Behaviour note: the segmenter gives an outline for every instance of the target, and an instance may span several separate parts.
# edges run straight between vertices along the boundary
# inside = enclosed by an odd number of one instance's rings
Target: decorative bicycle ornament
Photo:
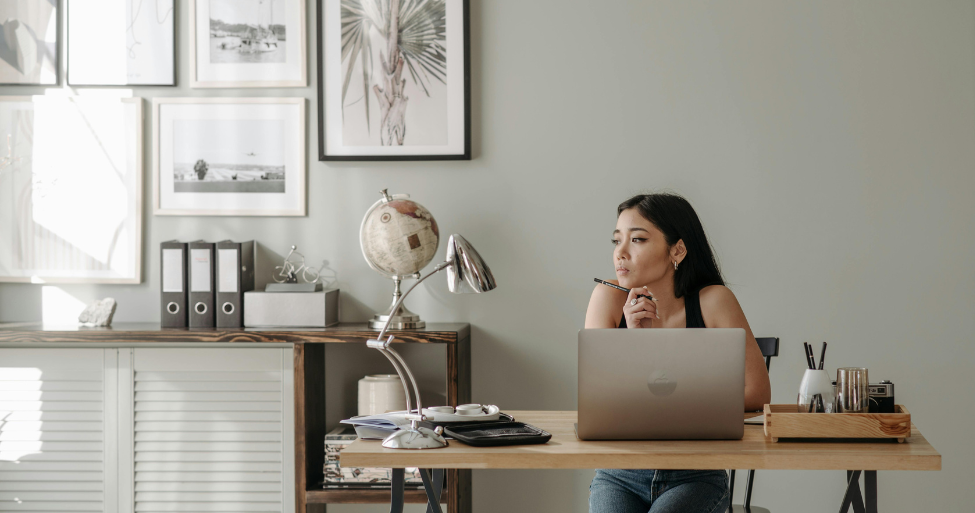
[[[306,265],[304,255],[297,251],[296,246],[292,245],[291,250],[281,265],[275,267],[272,276],[273,280],[278,283],[299,283],[299,275],[304,282],[309,283],[318,283],[321,277],[321,271],[327,265],[324,261],[320,267],[316,269]]]

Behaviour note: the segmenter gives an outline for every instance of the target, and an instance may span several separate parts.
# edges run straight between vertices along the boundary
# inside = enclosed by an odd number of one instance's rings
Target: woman
[[[633,197],[619,205],[617,226],[613,234],[613,259],[619,285],[631,289],[629,294],[598,284],[592,294],[586,316],[585,328],[743,328],[746,332],[746,368],[744,402],[746,411],[757,410],[770,401],[770,384],[763,358],[743,312],[733,293],[725,286],[703,228],[694,210],[684,198],[673,194],[646,194]],[[671,512],[698,513],[725,512],[730,504],[726,471],[598,469],[590,487],[590,513],[667,513]],[[637,297],[642,294],[654,298]]]

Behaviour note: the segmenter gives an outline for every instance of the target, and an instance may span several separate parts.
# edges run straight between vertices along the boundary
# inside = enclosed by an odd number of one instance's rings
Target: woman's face
[[[662,232],[640,214],[635,207],[623,211],[619,216],[613,236],[614,251],[613,256],[617,277],[620,285],[628,288],[641,287],[660,280],[673,268],[669,247]]]

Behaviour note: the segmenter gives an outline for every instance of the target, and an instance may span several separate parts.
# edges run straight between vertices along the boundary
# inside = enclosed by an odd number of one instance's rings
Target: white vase
[[[404,388],[398,374],[382,374],[378,375],[368,375],[358,381],[358,415],[370,415],[379,414],[389,411],[404,411],[406,407],[406,402]]]
[[[831,413],[835,412],[835,393],[830,376],[826,370],[821,370],[807,369],[805,372],[800,384],[797,400],[798,411],[802,413],[809,411],[809,406],[813,401],[816,394],[822,395],[823,405],[826,413]],[[817,410],[814,406],[813,411]]]

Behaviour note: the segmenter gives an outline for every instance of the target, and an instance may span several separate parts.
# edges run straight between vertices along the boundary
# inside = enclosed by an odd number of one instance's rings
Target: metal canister
[[[869,406],[869,390],[868,369],[856,367],[837,368],[836,391],[836,411],[840,413],[867,413]]]

